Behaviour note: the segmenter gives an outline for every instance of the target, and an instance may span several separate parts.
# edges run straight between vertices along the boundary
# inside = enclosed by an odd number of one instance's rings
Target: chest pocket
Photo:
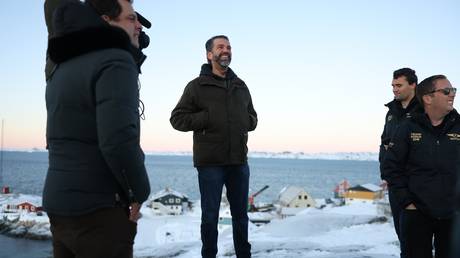
[[[433,155],[435,154],[436,142],[432,138],[426,137],[421,133],[417,132],[411,132],[409,140],[411,145],[410,150],[411,161],[415,166],[426,167],[430,167],[434,166],[433,161],[435,158]]]

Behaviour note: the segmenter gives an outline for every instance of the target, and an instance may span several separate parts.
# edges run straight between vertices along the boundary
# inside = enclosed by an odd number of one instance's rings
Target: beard
[[[221,54],[217,56],[214,56],[213,61],[214,61],[220,65],[220,66],[224,68],[228,68],[231,62],[231,55],[227,55],[229,56],[226,58],[222,58],[223,55]]]

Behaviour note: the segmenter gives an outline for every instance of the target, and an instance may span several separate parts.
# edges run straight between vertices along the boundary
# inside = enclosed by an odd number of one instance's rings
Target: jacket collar
[[[391,113],[397,114],[401,116],[405,113],[405,114],[416,113],[423,113],[423,109],[419,103],[415,96],[411,99],[411,100],[405,110],[402,106],[401,102],[397,100],[393,100],[386,104],[384,106],[388,107]]]
[[[460,116],[458,112],[454,109],[452,111],[447,114],[444,118],[443,123],[445,123],[444,130],[448,130],[456,123],[460,122]],[[433,127],[429,118],[427,114],[423,112],[419,113],[414,114],[413,118],[415,122],[423,126],[432,130],[434,128]]]
[[[212,73],[212,66],[208,64],[203,64],[201,68],[200,75],[200,84],[212,85],[226,88],[226,82],[231,81],[232,86],[239,87],[245,87],[245,85],[243,81],[239,78],[237,76],[230,67],[228,70],[225,78],[223,78]]]

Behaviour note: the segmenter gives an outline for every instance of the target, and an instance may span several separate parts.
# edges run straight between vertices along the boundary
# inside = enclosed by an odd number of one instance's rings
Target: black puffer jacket
[[[46,211],[52,214],[67,216],[81,215],[105,207],[110,207],[136,201],[141,203],[146,200],[150,192],[149,182],[144,163],[144,155],[139,143],[140,131],[139,112],[138,70],[130,51],[130,43],[128,35],[121,29],[108,25],[87,6],[78,2],[73,2],[57,8],[54,19],[55,37],[49,40],[48,51],[50,57],[57,65],[48,81],[46,89],[47,123],[47,142],[49,153],[49,166],[43,194],[43,205]]]
[[[394,193],[402,209],[412,203],[422,212],[435,218],[450,218],[454,212],[455,189],[459,159],[460,135],[460,115],[454,110],[444,118],[445,122],[440,132],[434,129],[428,117],[424,114],[416,114],[410,120],[406,120],[398,129],[390,144],[382,165],[384,175],[388,180],[390,188]]]
[[[422,113],[423,109],[415,97],[413,97],[408,106],[404,109],[402,106],[400,101],[394,100],[384,105],[389,109],[386,115],[384,129],[381,136],[381,141],[379,153],[379,161],[381,165],[386,152],[385,146],[388,146],[389,142],[399,126],[404,120],[411,117],[415,113]],[[381,169],[381,178],[384,179],[383,174]]]
[[[199,77],[193,80],[187,85],[179,102],[172,112],[170,122],[175,129],[182,131],[193,131],[193,142],[194,166],[213,165],[226,165],[245,164],[247,161],[247,150],[248,131],[254,130],[257,125],[257,114],[253,107],[250,93],[245,83],[230,69],[227,73],[226,79],[213,75],[211,66],[207,64],[203,64]]]

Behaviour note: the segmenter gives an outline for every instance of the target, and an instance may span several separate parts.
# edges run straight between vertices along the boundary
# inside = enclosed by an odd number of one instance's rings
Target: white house
[[[188,208],[191,203],[186,195],[166,187],[164,190],[158,192],[151,197],[150,202],[146,205],[153,209],[155,213],[159,215],[166,214],[173,215],[177,215],[181,214]]]
[[[303,188],[295,186],[290,186],[282,189],[278,197],[278,202],[281,208],[279,212],[280,212],[282,216],[289,216],[294,215],[298,212],[306,208],[313,207],[316,205],[315,201],[310,194],[307,193]]]

